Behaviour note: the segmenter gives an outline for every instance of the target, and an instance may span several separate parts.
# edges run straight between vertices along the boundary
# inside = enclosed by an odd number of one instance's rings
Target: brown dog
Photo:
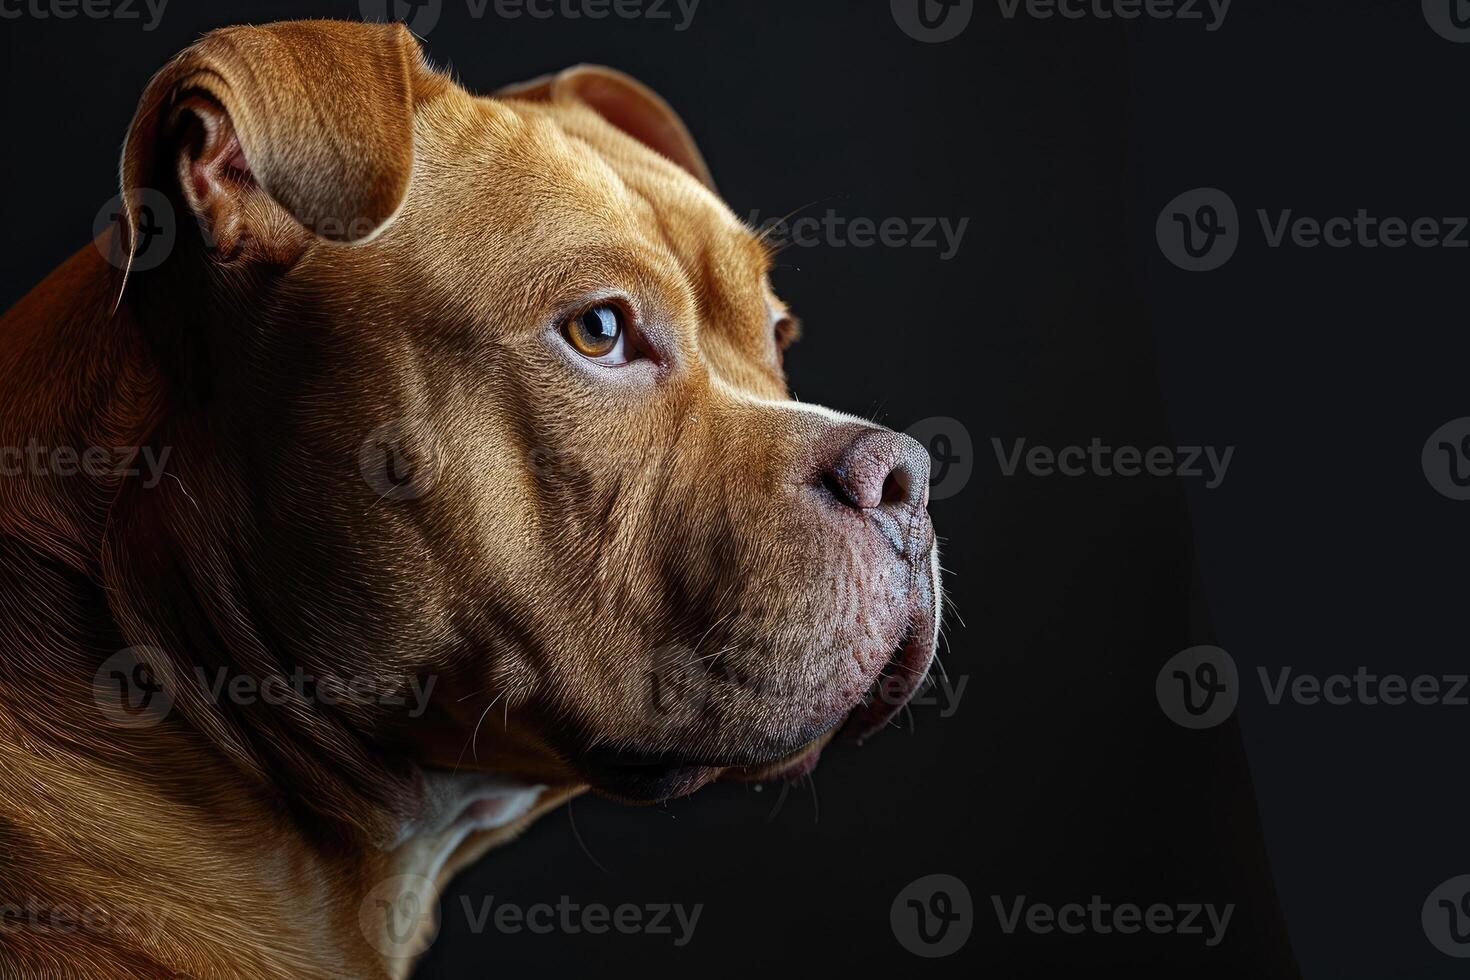
[[[402,977],[430,932],[435,892],[456,870],[583,788],[647,802],[690,792],[714,778],[766,778],[804,773],[832,732],[879,729],[926,675],[935,644],[939,587],[923,448],[905,436],[789,398],[781,362],[796,325],[767,284],[768,247],[723,205],[685,127],[659,97],[612,70],[585,67],[478,98],[429,66],[401,26],[301,22],[215,31],[167,65],[148,86],[124,145],[120,220],[28,294],[0,323],[0,856],[0,970],[6,977]]]

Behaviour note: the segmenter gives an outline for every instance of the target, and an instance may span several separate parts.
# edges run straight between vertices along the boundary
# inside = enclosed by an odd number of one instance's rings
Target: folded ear
[[[129,256],[137,238],[138,200],[143,189],[177,188],[211,243],[227,257],[245,246],[273,248],[273,238],[301,234],[279,209],[322,238],[353,242],[371,237],[392,218],[405,196],[413,165],[413,84],[421,62],[417,44],[403,25],[300,20],[261,27],[235,27],[211,32],[164,67],[149,83],[126,138],[122,162],[123,231]]]
[[[617,70],[597,65],[578,65],[555,74],[504,87],[494,93],[497,97],[544,101],[575,101],[589,106],[610,124],[658,152],[693,175],[713,191],[716,187],[705,161],[687,127],[667,102],[642,83]]]

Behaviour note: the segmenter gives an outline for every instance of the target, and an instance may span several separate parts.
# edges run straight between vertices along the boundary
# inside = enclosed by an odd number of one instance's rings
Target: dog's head
[[[140,243],[142,187],[163,195],[183,219],[169,259],[129,273],[126,295],[168,380],[167,404],[153,440],[172,449],[169,480],[122,495],[109,555],[120,618],[141,642],[258,673],[302,667],[309,677],[436,678],[428,708],[415,716],[390,701],[234,707],[213,729],[299,768],[303,731],[338,764],[299,782],[313,801],[372,784],[394,757],[419,765],[507,770],[541,782],[585,782],[622,799],[658,799],[688,791],[721,774],[750,778],[804,770],[830,733],[881,728],[926,674],[935,646],[939,589],[925,450],[907,436],[791,398],[781,362],[796,321],[772,290],[770,247],[723,204],[685,127],[661,99],[624,75],[586,66],[479,98],[425,65],[409,33],[396,26],[308,22],[214,32],[174,61],[149,86],[125,148],[126,235]],[[203,717],[203,695],[180,703]]]

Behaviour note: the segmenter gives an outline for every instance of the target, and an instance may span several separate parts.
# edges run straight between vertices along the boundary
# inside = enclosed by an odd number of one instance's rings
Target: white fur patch
[[[430,771],[425,773],[425,806],[419,817],[406,823],[394,845],[395,849],[414,842],[430,844],[428,867],[421,872],[432,882],[449,858],[470,834],[506,826],[530,811],[546,787],[487,773]]]

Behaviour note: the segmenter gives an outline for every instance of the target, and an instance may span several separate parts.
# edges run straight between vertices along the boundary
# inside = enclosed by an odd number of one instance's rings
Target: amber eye
[[[611,304],[600,304],[572,317],[564,324],[562,331],[569,344],[579,353],[592,360],[606,364],[619,364],[628,362],[626,354],[626,332],[622,308]]]

